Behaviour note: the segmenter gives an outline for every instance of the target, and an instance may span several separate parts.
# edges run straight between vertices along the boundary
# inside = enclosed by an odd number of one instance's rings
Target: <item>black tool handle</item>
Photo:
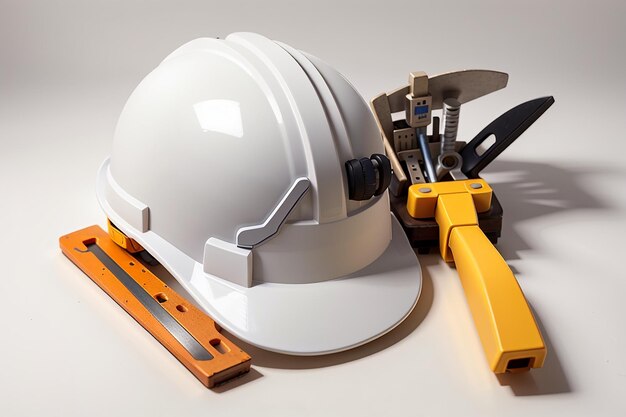
[[[498,156],[510,145],[548,109],[555,101],[552,96],[548,96],[528,101],[513,108],[503,114],[493,121],[477,135],[462,149],[461,154],[463,161],[462,172],[470,178],[477,178],[480,172]],[[488,149],[481,153],[476,149],[491,135],[495,135],[495,141]]]

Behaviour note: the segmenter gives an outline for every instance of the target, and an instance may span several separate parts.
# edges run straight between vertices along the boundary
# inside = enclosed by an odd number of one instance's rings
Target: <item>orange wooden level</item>
[[[96,225],[62,236],[59,240],[63,253],[148,331],[206,386],[210,388],[248,371],[251,363],[251,357],[220,334],[216,323],[209,317],[165,284],[124,249],[118,246],[103,229]],[[159,316],[164,317],[184,333],[186,337],[204,352],[204,356],[198,359],[167,328],[133,293],[88,247],[95,244],[125,273],[125,280],[131,278],[157,303],[156,307],[164,310],[166,314],[157,309]],[[152,300],[148,300],[153,309]]]

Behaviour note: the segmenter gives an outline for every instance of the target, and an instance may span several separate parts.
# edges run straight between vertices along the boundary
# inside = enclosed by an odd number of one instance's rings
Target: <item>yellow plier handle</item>
[[[415,185],[409,188],[408,214],[425,217],[427,207],[434,208],[434,216],[440,228],[440,249],[444,260],[455,263],[465,292],[468,303],[490,367],[494,373],[517,372],[543,366],[546,354],[546,348],[539,329],[517,280],[502,257],[478,226],[477,208],[489,207],[492,192],[485,180],[474,179],[458,181]]]

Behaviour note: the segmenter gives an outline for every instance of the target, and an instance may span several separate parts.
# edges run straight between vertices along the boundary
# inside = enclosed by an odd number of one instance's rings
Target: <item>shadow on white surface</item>
[[[523,229],[522,223],[547,216],[556,216],[576,211],[583,211],[593,216],[598,216],[613,209],[608,203],[593,195],[585,184],[589,184],[589,177],[598,175],[610,176],[618,173],[611,172],[611,168],[560,166],[537,162],[501,160],[492,162],[485,175],[492,186],[503,207],[503,229],[498,249],[506,260],[520,259],[520,252],[537,250],[531,241],[520,233]],[[544,367],[520,374],[505,374],[496,376],[501,385],[510,387],[515,396],[527,396],[569,393],[573,391],[559,357],[557,349],[551,341],[549,333],[542,324],[538,312],[532,311],[541,330],[548,351]]]
[[[611,208],[597,200],[585,190],[581,180],[585,175],[595,174],[583,168],[577,170],[550,165],[545,163],[514,161],[495,161],[490,167],[488,177],[494,177],[494,187],[504,209],[502,244],[498,246],[505,259],[518,259],[520,251],[533,250],[532,246],[517,231],[516,224],[539,217],[574,210],[607,210]],[[270,352],[244,342],[224,330],[225,336],[253,357],[253,367],[249,373],[213,389],[217,392],[223,392],[258,379],[263,376],[254,366],[283,369],[312,369],[332,366],[361,359],[393,346],[414,332],[427,315],[432,305],[434,296],[432,277],[428,268],[438,263],[440,258],[434,256],[420,256],[423,284],[420,298],[413,312],[396,328],[384,336],[357,348],[334,354],[318,356],[294,356]],[[507,374],[496,376],[501,386],[509,386],[515,396],[525,396],[568,393],[572,391],[555,347],[551,342],[548,332],[544,329],[535,311],[535,315],[548,349],[548,354],[543,368],[522,374]],[[157,265],[149,268],[176,291],[192,301],[177,281],[161,266]]]
[[[251,367],[250,371],[233,379],[227,381],[213,388],[212,387],[212,391],[219,393],[223,393],[240,386],[246,384],[250,383],[254,381],[263,377],[261,373],[253,367]]]
[[[533,250],[532,244],[523,238],[517,230],[516,224],[537,218],[575,210],[604,211],[612,209],[606,203],[602,202],[585,190],[583,182],[585,176],[606,173],[597,171],[591,172],[583,166],[579,169],[565,168],[544,163],[517,161],[494,161],[489,168],[487,176],[503,206],[504,212],[502,236],[498,249],[506,260],[519,259],[519,252]],[[397,343],[412,333],[426,317],[433,303],[433,284],[428,267],[439,262],[438,256],[420,256],[423,284],[421,296],[413,312],[396,328],[380,338],[357,348],[330,355],[301,357],[269,352],[246,343],[224,331],[225,335],[253,357],[253,365],[283,369],[311,369],[332,366],[364,358],[381,351]],[[535,311],[535,317],[541,329],[548,351],[544,367],[524,374],[505,374],[497,377],[501,385],[510,387],[515,396],[524,396],[567,393],[572,391],[555,347],[551,342],[549,333],[544,329]],[[151,268],[159,277],[178,292],[191,299],[177,282],[161,265]],[[217,389],[224,391],[260,378],[262,374],[255,370]]]
[[[530,396],[554,394],[564,394],[574,392],[569,382],[564,369],[559,358],[557,350],[551,341],[549,335],[535,311],[532,312],[540,329],[547,348],[547,355],[543,367],[525,373],[515,374],[501,374],[496,376],[501,386],[509,386],[514,395],[519,396]]]
[[[578,168],[557,166],[546,163],[506,160],[492,162],[482,175],[492,186],[503,208],[503,224],[501,236],[497,248],[506,260],[519,259],[522,251],[533,250],[532,245],[519,234],[517,224],[540,217],[580,210],[601,212],[612,209],[605,202],[599,201],[597,197],[588,192],[584,185],[585,178],[594,175],[612,175],[609,167],[602,171],[597,168],[579,167]]]

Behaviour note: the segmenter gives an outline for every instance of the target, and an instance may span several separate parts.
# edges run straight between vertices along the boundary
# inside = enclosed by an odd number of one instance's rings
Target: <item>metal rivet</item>
[[[482,184],[478,183],[474,183],[470,184],[470,187],[474,189],[478,189],[482,188]]]
[[[419,192],[424,193],[430,193],[432,191],[431,188],[424,187],[419,189]]]

